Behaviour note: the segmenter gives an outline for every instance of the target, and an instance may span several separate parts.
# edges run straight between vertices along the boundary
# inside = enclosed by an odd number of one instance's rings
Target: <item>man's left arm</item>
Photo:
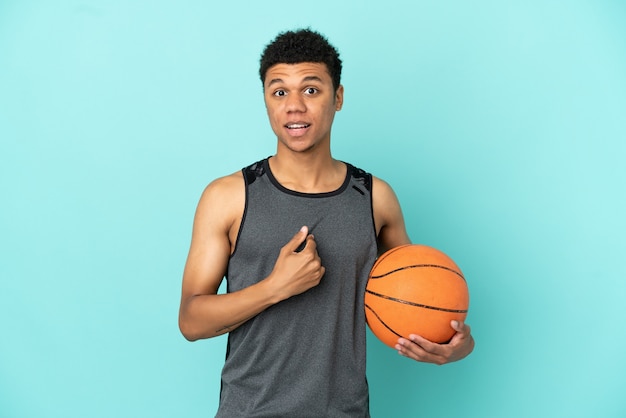
[[[412,334],[409,339],[399,338],[396,348],[400,354],[417,361],[431,363],[440,365],[460,360],[469,355],[474,350],[474,342],[469,325],[456,321],[451,321],[451,326],[456,332],[449,342],[440,344],[429,341],[418,335]],[[407,233],[401,208],[398,200],[392,188],[382,180],[374,177],[372,189],[373,209],[380,253],[392,248],[412,243]]]

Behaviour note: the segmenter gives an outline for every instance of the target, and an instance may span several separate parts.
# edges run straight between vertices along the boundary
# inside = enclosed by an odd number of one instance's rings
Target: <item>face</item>
[[[294,152],[305,152],[322,147],[330,147],[330,134],[335,112],[341,109],[343,102],[343,87],[341,86],[335,91],[325,63],[309,63],[305,62],[296,64],[278,64],[269,68],[266,74],[264,86],[264,98],[271,127],[277,136],[279,149],[284,147]]]

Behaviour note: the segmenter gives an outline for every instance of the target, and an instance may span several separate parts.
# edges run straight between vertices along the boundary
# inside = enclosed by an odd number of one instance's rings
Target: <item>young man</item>
[[[389,185],[352,165],[333,159],[330,149],[331,129],[335,113],[342,108],[344,89],[340,83],[341,61],[337,52],[322,35],[309,30],[281,33],[263,52],[260,71],[268,117],[278,141],[276,154],[209,184],[201,197],[196,213],[190,250],[184,273],[179,320],[181,332],[191,341],[229,333],[227,354],[223,371],[218,417],[369,417],[369,411],[365,364],[366,326],[363,300],[367,277],[377,255],[390,248],[410,243],[398,200]],[[442,364],[462,359],[471,352],[474,344],[468,326],[456,322],[451,324],[457,332],[449,343],[441,345],[430,342],[416,335],[397,341],[399,353],[414,360]],[[227,279],[227,293],[218,295],[217,290],[225,275]]]

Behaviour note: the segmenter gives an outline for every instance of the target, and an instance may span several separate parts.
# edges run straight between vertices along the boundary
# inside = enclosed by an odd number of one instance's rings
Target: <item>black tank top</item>
[[[245,211],[234,251],[228,263],[227,290],[231,292],[247,287],[267,277],[271,272],[280,250],[302,226],[306,225],[315,237],[319,254],[326,271],[319,285],[305,292],[270,307],[229,334],[226,360],[223,370],[218,417],[369,417],[368,387],[365,374],[366,356],[366,326],[364,314],[364,292],[368,275],[377,255],[376,236],[372,210],[371,175],[347,163],[347,176],[339,189],[328,193],[306,194],[286,189],[273,177],[267,158],[243,169],[246,187]]]

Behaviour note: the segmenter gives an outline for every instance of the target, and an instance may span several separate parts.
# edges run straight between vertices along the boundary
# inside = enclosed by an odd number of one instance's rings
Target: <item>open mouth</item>
[[[304,129],[309,127],[310,125],[311,124],[297,123],[293,123],[285,125],[287,129]]]

